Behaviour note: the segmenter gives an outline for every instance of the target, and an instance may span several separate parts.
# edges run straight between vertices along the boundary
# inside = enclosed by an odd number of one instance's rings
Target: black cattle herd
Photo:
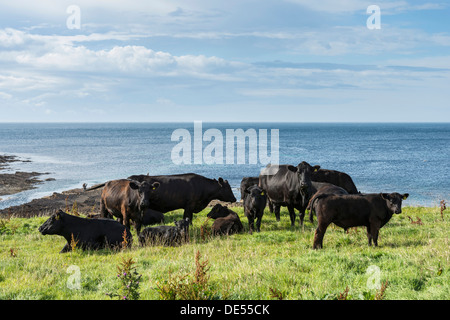
[[[193,214],[202,211],[214,200],[232,203],[237,201],[227,180],[207,178],[197,174],[190,173],[186,174],[153,176],[145,175],[136,175],[123,179],[110,181],[89,189],[94,190],[102,187],[100,217],[94,218],[81,218],[60,211],[52,215],[39,229],[42,234],[61,235],[68,241],[61,252],[71,251],[73,242],[83,249],[97,249],[107,247],[116,247],[131,246],[132,240],[130,225],[133,221],[141,245],[160,245],[175,246],[189,241],[189,227],[193,220]],[[306,210],[309,210],[309,221],[313,223],[314,212],[317,218],[317,226],[314,237],[313,249],[322,248],[324,235],[328,225],[332,223],[347,230],[352,227],[363,226],[367,228],[368,244],[378,246],[378,231],[391,219],[392,215],[401,213],[402,201],[410,195],[395,193],[377,193],[365,194],[358,191],[351,177],[347,174],[339,171],[322,169],[318,165],[312,166],[306,162],[302,162],[295,167],[291,165],[269,165],[263,169],[258,177],[244,177],[241,182],[241,196],[250,234],[255,230],[260,233],[262,218],[267,205],[278,221],[280,220],[280,207],[284,206],[288,209],[291,225],[295,225],[296,209],[299,213],[299,225],[302,226]],[[227,235],[243,232],[244,228],[237,213],[225,206],[217,203],[206,216],[214,220],[211,229],[213,235]],[[164,213],[183,208],[183,219],[174,222],[175,226],[162,225],[154,227],[147,227],[141,232],[141,226],[164,223]]]

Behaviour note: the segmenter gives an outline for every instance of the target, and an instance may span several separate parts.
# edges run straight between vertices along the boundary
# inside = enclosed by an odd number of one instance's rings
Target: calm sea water
[[[5,197],[0,202],[0,209],[24,203],[36,198],[74,188],[81,187],[83,183],[91,185],[113,179],[124,178],[134,174],[148,174],[155,175],[193,172],[212,178],[228,179],[238,200],[241,196],[237,189],[243,176],[257,176],[264,164],[230,164],[216,165],[201,164],[175,165],[171,157],[172,148],[179,143],[170,140],[174,129],[185,128],[193,134],[194,123],[108,123],[66,124],[0,124],[0,154],[14,155],[33,161],[29,163],[12,163],[10,171],[26,171],[49,172],[44,178],[57,179],[40,185],[36,189]],[[409,192],[410,196],[405,205],[437,206],[442,199],[450,200],[450,124],[314,124],[280,123],[203,123],[203,132],[209,128],[218,128],[223,134],[225,143],[226,129],[267,129],[270,142],[270,129],[279,129],[279,145],[280,163],[297,165],[300,161],[306,161],[313,165],[319,164],[324,168],[343,171],[351,175],[358,189],[364,192]],[[211,143],[204,142],[203,148]],[[267,150],[270,156],[270,145]]]

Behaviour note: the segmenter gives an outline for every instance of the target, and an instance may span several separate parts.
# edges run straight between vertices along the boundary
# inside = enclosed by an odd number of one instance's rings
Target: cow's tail
[[[90,191],[98,189],[104,187],[106,184],[106,182],[98,185],[93,186],[93,187],[86,189],[86,191]]]
[[[317,201],[326,197],[330,195],[328,194],[320,194],[318,195],[313,195],[310,200],[308,204],[306,209],[309,211],[309,219],[312,224],[313,222],[313,216],[316,211],[315,207],[317,203]]]

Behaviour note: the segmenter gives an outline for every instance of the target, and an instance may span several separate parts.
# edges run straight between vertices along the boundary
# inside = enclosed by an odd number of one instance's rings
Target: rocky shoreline
[[[1,173],[4,170],[10,168],[10,163],[19,162],[32,162],[29,160],[22,160],[15,156],[0,155],[0,198],[2,196],[15,194],[24,191],[37,188],[35,186],[44,182],[45,181],[49,181],[53,179],[51,178],[43,180],[39,179],[40,176],[45,175],[50,173],[29,172],[25,172],[17,171],[14,173]]]

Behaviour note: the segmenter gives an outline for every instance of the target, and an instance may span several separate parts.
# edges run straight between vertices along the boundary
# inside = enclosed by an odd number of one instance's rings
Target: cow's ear
[[[298,170],[298,168],[291,165],[288,166],[288,170],[289,170],[293,172],[297,172]]]
[[[61,218],[61,210],[57,212],[55,216],[56,221],[57,220],[60,220]]]
[[[160,183],[158,182],[154,182],[152,185],[152,190],[156,190],[160,185]]]
[[[219,177],[218,182],[221,187],[222,187],[222,186],[224,182],[223,178],[221,177]]]
[[[408,195],[410,194],[406,193],[402,195],[402,199],[405,200],[410,196]]]
[[[265,195],[265,192],[263,191],[261,191],[260,195],[263,196]]]
[[[389,194],[385,193],[380,193],[382,199],[386,200],[390,200]]]
[[[320,169],[320,165],[315,165],[313,168],[313,172],[316,172]]]
[[[138,182],[134,181],[131,181],[129,185],[131,189],[136,190],[137,188],[138,190],[140,186]]]

